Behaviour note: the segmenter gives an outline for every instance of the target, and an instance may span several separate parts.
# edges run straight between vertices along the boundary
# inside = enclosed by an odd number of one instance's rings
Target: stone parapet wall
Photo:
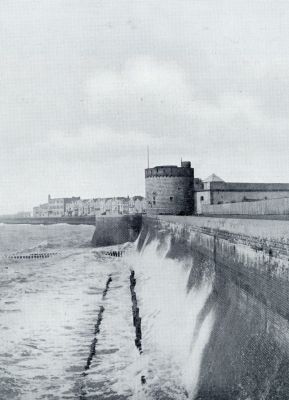
[[[145,171],[145,176],[146,178],[153,177],[194,177],[194,169],[189,167],[168,166],[158,166],[160,167],[148,168]]]
[[[283,198],[263,200],[247,202],[230,203],[218,204],[203,204],[200,211],[204,214],[213,214],[250,215],[284,215],[289,214],[289,197]]]

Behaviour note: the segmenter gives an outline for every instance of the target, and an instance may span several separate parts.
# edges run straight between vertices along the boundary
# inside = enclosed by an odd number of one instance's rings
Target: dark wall
[[[224,229],[224,221],[220,221],[220,226],[213,229],[204,219],[203,225],[194,225],[194,219],[185,219],[183,224],[180,216],[177,221],[159,218],[144,218],[143,227],[138,244],[139,248],[156,238],[162,243],[169,235],[171,239],[171,246],[167,256],[192,263],[187,285],[188,291],[197,286],[205,279],[213,276],[213,289],[198,317],[201,322],[212,309],[216,318],[209,341],[203,354],[197,400],[276,400],[289,399],[289,266],[289,228],[286,237],[278,238],[278,228],[274,238],[273,225],[280,224],[283,228],[285,221],[272,221],[271,232],[268,228],[268,221],[259,221],[260,237],[238,233],[238,225],[232,223],[232,230]],[[248,225],[253,222],[242,220],[242,224]]]
[[[136,240],[140,232],[142,223],[142,215],[138,214],[133,215],[115,216],[109,216],[97,217],[95,222],[96,226],[94,234],[92,240],[92,244],[97,247],[107,246],[121,244],[127,242],[131,242]]]

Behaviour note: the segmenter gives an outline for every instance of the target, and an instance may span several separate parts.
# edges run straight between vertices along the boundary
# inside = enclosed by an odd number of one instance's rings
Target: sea
[[[18,225],[0,224],[0,400],[17,399],[25,400],[42,399],[85,399],[116,400],[136,399],[143,400],[173,400],[194,399],[197,392],[202,354],[210,336],[214,322],[213,310],[207,316],[197,337],[194,333],[198,314],[212,291],[212,283],[208,280],[195,290],[186,291],[190,269],[179,261],[167,259],[165,246],[160,250],[157,242],[152,242],[139,253],[136,249],[137,243],[127,243],[121,246],[102,248],[91,247],[94,226],[60,224],[44,226],[40,225]]]

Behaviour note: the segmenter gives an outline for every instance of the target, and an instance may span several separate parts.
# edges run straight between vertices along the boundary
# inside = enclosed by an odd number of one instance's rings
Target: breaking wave
[[[198,389],[198,382],[203,352],[209,340],[215,318],[213,306],[208,307],[209,298],[212,293],[214,274],[204,273],[198,285],[191,285],[191,268],[197,268],[202,269],[203,265],[193,265],[193,260],[180,260],[167,258],[172,246],[168,237],[163,243],[155,239],[148,244],[145,242],[140,253],[134,252],[127,256],[126,261],[135,270],[136,284],[135,288],[142,322],[142,351],[141,375],[146,377],[147,383],[143,389],[146,398],[153,399],[194,399]]]
[[[88,247],[94,228],[90,226],[6,226],[0,226],[0,249],[1,253],[46,251],[55,245],[61,255],[43,260],[23,260],[21,264],[5,261],[5,266],[0,268],[0,284],[3,296],[0,302],[1,320],[0,339],[5,345],[0,353],[0,359],[3,370],[0,369],[0,392],[5,395],[5,390],[10,390],[11,398],[31,399],[42,398],[72,398],[112,400],[177,400],[194,399],[197,393],[203,356],[215,322],[215,310],[211,299],[214,281],[213,269],[207,268],[203,261],[191,258],[177,259],[169,236],[163,240],[146,240],[141,251],[137,250],[138,243],[109,248],[92,249]],[[118,258],[107,255],[111,250],[124,256]],[[203,271],[195,280],[192,271]]]

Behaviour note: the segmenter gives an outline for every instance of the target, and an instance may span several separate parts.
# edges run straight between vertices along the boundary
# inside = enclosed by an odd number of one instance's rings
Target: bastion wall
[[[142,224],[142,215],[138,214],[133,215],[113,216],[101,216],[95,218],[95,231],[92,240],[92,245],[96,247],[100,247],[121,244],[128,242],[132,242],[136,240],[140,232]]]
[[[166,258],[174,258],[184,262],[184,268],[188,269],[187,291],[197,290],[201,282],[207,279],[213,279],[213,289],[198,317],[199,326],[210,312],[214,313],[214,324],[202,357],[197,396],[197,400],[237,400],[254,399],[281,400],[289,398],[289,383],[288,379],[289,353],[289,221],[277,221],[195,217],[160,216],[156,218],[145,217],[138,245],[140,251],[153,240],[158,240],[160,247],[164,243],[171,243]]]
[[[212,281],[212,291],[197,317],[197,326],[201,326],[207,315],[213,311],[214,322],[202,356],[196,400],[262,400],[283,400],[289,398],[289,382],[288,378],[289,358],[289,222],[272,220],[178,216],[165,215],[157,216],[135,216],[101,217],[96,219],[96,228],[92,243],[96,246],[114,245],[138,239],[138,251],[142,250],[154,240],[158,241],[160,247],[170,245],[166,257],[181,261],[180,268],[185,268],[187,277],[187,291],[196,290],[206,280]]]

